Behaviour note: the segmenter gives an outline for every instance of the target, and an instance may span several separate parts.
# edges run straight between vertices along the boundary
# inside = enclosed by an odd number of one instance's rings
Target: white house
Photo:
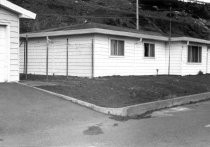
[[[21,34],[21,37],[26,41],[22,45],[20,51],[20,72],[22,73],[42,75],[57,75],[89,77],[94,77],[120,75],[122,76],[131,75],[152,75],[161,74],[182,75],[197,74],[200,70],[204,73],[210,73],[210,51],[207,45],[210,45],[210,41],[206,40],[187,37],[172,37],[169,46],[169,37],[159,33],[140,31],[100,24],[92,23],[86,23],[88,24],[83,24],[60,28],[58,28],[32,33]]]
[[[0,0],[0,82],[7,82],[18,81],[19,79],[19,18],[26,18],[33,19],[37,16],[35,14],[20,7],[6,0]]]

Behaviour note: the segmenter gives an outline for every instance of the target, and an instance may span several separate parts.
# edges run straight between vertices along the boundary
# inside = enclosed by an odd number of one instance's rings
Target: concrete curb
[[[70,101],[77,104],[87,107],[94,110],[102,113],[114,115],[121,116],[126,116],[127,113],[126,112],[124,108],[112,108],[102,107],[86,102],[79,100],[78,99],[67,96],[60,94],[49,91],[39,88],[35,87],[22,83],[18,82],[18,84],[28,87],[33,88],[40,91],[56,96]]]
[[[206,100],[210,100],[210,92],[192,95],[174,98],[174,99],[163,100],[152,102],[141,104],[134,105],[120,108],[110,108],[97,106],[97,105],[82,101],[75,98],[74,98],[60,94],[49,91],[40,88],[34,87],[23,83],[19,83],[18,81],[18,84],[25,86],[30,87],[43,92],[62,98],[68,100],[72,102],[86,107],[99,112],[106,114],[114,115],[119,116],[132,116],[144,114],[147,112],[156,110],[160,109],[165,108],[187,104],[194,103],[192,102],[197,102]]]
[[[153,111],[165,108],[169,108],[171,107],[183,105],[198,102],[208,100],[210,100],[210,92],[206,92],[208,93],[203,93],[199,94],[184,96],[182,97],[178,97],[173,99],[163,100],[147,103],[136,105],[131,106],[127,107],[127,116],[133,116],[143,114],[149,111]]]

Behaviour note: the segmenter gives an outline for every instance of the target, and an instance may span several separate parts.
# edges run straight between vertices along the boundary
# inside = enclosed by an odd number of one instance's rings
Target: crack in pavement
[[[174,116],[174,113],[183,112],[189,111],[192,110],[192,109],[184,107],[174,107],[176,108],[171,108],[159,111],[154,112],[150,115],[153,117],[169,117]]]

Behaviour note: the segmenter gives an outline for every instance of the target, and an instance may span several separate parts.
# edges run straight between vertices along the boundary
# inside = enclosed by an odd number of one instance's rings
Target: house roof
[[[145,31],[141,30],[137,31],[136,29],[131,29],[123,27],[120,27],[109,25],[97,23],[89,22],[90,23],[86,23],[80,24],[72,25],[64,27],[54,28],[46,30],[40,31],[38,32],[43,32],[58,31],[73,30],[85,29],[96,28],[104,29],[109,30],[122,31],[134,33],[140,33],[144,34],[157,35],[159,36],[163,34],[157,32]]]
[[[0,6],[10,10],[16,13],[18,13],[20,18],[36,19],[34,18],[36,18],[36,14],[23,8],[12,3],[6,0],[0,0]]]
[[[110,35],[123,36],[135,38],[139,38],[163,41],[168,41],[169,39],[169,37],[167,35],[156,32],[147,31],[139,30],[132,29],[114,26],[96,23],[84,23],[86,24],[81,24],[73,25],[65,27],[56,28],[44,30],[36,32],[28,33],[21,34],[21,37],[35,38],[44,37],[49,36],[47,37],[58,36],[75,35],[88,34],[105,34]],[[210,44],[210,41],[201,39],[194,38],[182,36],[180,37],[173,37],[172,36],[171,41],[185,41],[202,43],[206,44]]]
[[[210,41],[208,40],[201,39],[197,38],[187,37],[173,37],[171,40],[175,42],[177,41],[181,41],[194,42],[205,44],[209,44],[210,46]]]
[[[137,38],[145,38],[164,41],[168,39],[167,37],[166,37],[162,34],[157,32],[145,31],[140,30],[138,31],[134,29],[132,29],[120,27],[108,25],[96,23],[91,23],[88,23],[73,25],[65,27],[56,28],[45,30],[40,31],[36,32],[28,33],[21,34],[21,37],[26,37],[26,34],[28,38],[34,38],[50,36],[59,36],[72,35],[91,34],[105,34],[110,35],[123,36]]]

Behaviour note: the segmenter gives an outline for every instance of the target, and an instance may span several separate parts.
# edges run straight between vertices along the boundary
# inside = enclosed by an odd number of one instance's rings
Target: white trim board
[[[169,41],[169,37],[165,36],[152,35],[139,33],[135,33],[123,31],[118,31],[106,29],[96,28],[91,28],[87,29],[78,29],[72,30],[54,31],[45,32],[29,33],[24,33],[19,36],[25,38],[26,36],[29,38],[39,38],[49,36],[58,36],[75,35],[92,34],[101,34],[118,36],[122,36],[134,38],[140,38],[145,39],[162,41],[167,42]],[[210,44],[210,41],[208,40],[201,39],[189,37],[172,37],[171,40],[172,42],[176,42],[183,41],[200,43],[205,44]]]
[[[23,8],[12,3],[6,0],[0,0],[0,6],[4,7],[21,15],[18,16],[21,18],[35,19],[36,18],[36,14]]]
[[[6,61],[5,61],[7,65],[7,79],[6,79],[8,83],[10,80],[10,24],[8,23],[4,23],[0,22],[0,26],[4,26],[6,30],[5,29],[6,33],[6,42],[5,46],[7,51],[7,53],[6,53],[8,57]]]
[[[93,33],[98,34],[112,35],[119,36],[123,36],[135,38],[143,38],[155,40],[166,41],[168,40],[168,37],[160,36],[151,35],[136,33],[120,31],[109,30],[107,29],[93,28],[91,28],[87,29],[81,29],[73,30],[55,31],[47,32],[29,33],[24,33],[19,36],[25,38],[27,36],[29,38],[36,38],[50,36],[57,36],[74,35],[91,34]]]

